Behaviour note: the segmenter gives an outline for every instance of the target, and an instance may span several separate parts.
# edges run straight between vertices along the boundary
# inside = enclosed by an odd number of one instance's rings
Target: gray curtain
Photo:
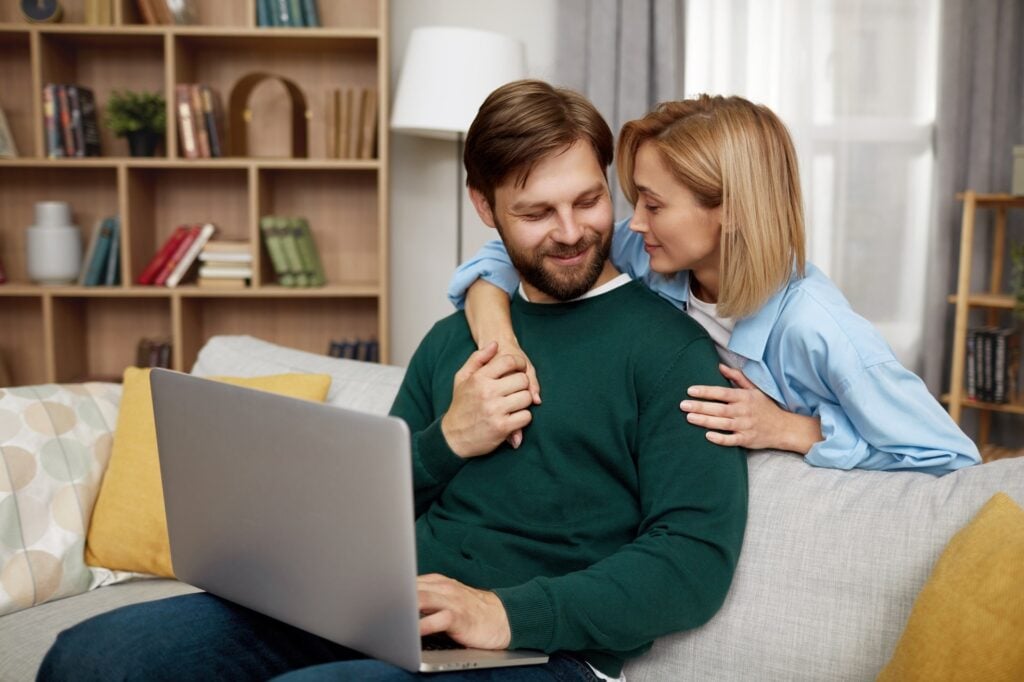
[[[680,98],[682,94],[684,47],[684,0],[561,0],[558,4],[558,46],[555,81],[560,85],[572,88],[586,95],[603,115],[616,135],[624,122],[645,115],[658,102]],[[627,217],[632,209],[618,190],[613,171],[612,176],[616,218]]]
[[[931,265],[927,284],[926,345],[923,375],[933,393],[948,390],[954,310],[945,297],[956,289],[962,203],[955,200],[955,193],[970,189],[980,192],[1004,193],[1010,190],[1012,167],[1012,146],[1024,144],[1024,4],[1019,0],[943,0],[941,11],[939,82],[937,109],[935,223],[929,257]],[[991,210],[978,211],[972,273],[974,291],[987,289],[992,227]],[[1009,445],[1024,446],[1024,422],[1020,416],[996,414],[993,420],[993,438]],[[1008,242],[1024,242],[1024,218],[1019,211],[1009,211]],[[968,409],[964,426],[971,434],[973,413]],[[976,312],[971,324],[982,324],[980,312]]]

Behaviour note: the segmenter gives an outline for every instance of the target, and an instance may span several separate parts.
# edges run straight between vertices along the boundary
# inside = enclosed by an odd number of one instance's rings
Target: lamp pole
[[[460,130],[456,135],[456,195],[457,199],[456,218],[456,268],[461,264],[462,256],[463,230],[463,201],[462,164],[464,144],[463,134]]]

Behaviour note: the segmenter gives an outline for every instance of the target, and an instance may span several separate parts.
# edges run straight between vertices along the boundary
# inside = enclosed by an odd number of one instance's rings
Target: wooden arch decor
[[[269,73],[256,72],[243,76],[232,88],[229,99],[228,149],[231,156],[248,157],[249,124],[252,118],[252,112],[248,105],[251,94],[258,85],[269,79],[278,80],[283,84],[291,100],[291,157],[296,158],[308,158],[307,129],[308,110],[305,96],[295,82],[285,77]]]

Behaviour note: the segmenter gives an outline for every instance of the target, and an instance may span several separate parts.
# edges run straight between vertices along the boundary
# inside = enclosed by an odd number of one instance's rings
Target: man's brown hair
[[[608,125],[592,103],[575,91],[556,87],[540,80],[520,80],[503,85],[492,92],[481,106],[467,134],[464,155],[468,186],[480,192],[493,208],[496,188],[514,174],[517,187],[524,186],[534,165],[544,158],[582,140],[591,146],[602,168],[607,169],[613,159],[613,136]]]

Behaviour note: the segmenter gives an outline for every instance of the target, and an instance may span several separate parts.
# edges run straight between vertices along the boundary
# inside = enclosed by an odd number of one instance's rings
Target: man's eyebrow
[[[508,207],[508,211],[514,213],[519,213],[526,212],[540,208],[546,208],[550,206],[550,202],[544,201],[531,202],[527,201],[525,202],[517,202]],[[578,194],[575,200],[578,200],[589,195],[602,192],[604,187],[600,182],[593,186],[584,190]]]

